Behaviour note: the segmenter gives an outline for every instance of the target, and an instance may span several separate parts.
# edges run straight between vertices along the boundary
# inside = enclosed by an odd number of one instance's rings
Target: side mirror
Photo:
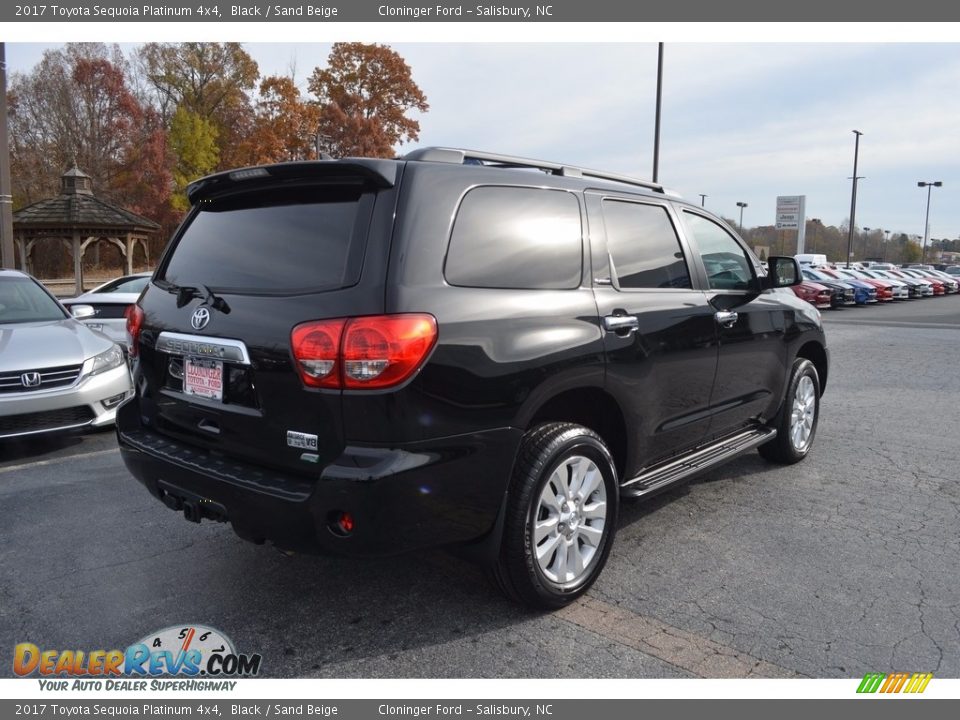
[[[74,319],[81,320],[91,318],[96,315],[95,309],[90,305],[74,305],[70,308],[71,314]]]
[[[768,260],[768,272],[765,285],[769,288],[788,287],[799,285],[803,280],[799,264],[795,258],[786,256],[771,256]]]

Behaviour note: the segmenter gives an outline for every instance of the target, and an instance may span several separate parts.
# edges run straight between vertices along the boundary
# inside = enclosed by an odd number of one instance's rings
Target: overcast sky
[[[736,201],[747,202],[744,225],[773,224],[776,195],[806,194],[808,215],[838,226],[849,216],[855,129],[861,130],[859,185],[856,225],[922,235],[927,190],[917,188],[917,180],[942,180],[945,187],[933,189],[930,220],[932,238],[960,236],[960,44],[745,44],[667,43],[665,59],[660,181],[696,202],[704,192],[709,210],[736,218]],[[431,111],[421,116],[420,145],[450,145],[553,160],[650,178],[652,169],[657,47],[652,43],[571,44],[551,43],[391,43],[412,67],[414,78],[427,95]],[[325,63],[330,43],[244,43],[264,74],[289,74],[293,65],[301,86],[314,67]],[[11,71],[29,70],[51,44],[7,43],[7,59]]]

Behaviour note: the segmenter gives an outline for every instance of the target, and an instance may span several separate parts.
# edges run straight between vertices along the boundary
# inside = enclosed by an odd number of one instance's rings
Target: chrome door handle
[[[715,313],[715,320],[724,328],[730,328],[738,321],[738,313],[730,311],[719,311]]]
[[[604,329],[611,332],[616,332],[620,333],[626,331],[627,333],[635,331],[639,328],[639,321],[636,316],[624,315],[608,315],[603,318]]]

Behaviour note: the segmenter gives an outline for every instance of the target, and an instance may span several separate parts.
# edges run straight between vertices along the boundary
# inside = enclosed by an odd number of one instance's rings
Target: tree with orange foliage
[[[316,68],[308,81],[309,90],[318,98],[320,109],[320,132],[329,138],[328,149],[337,156],[393,157],[395,145],[419,139],[419,122],[406,114],[412,110],[425,113],[429,108],[425,95],[413,80],[410,67],[398,53],[386,45],[353,42],[333,44],[326,69]]]
[[[244,141],[245,163],[258,164],[307,159],[315,155],[315,138],[320,119],[320,107],[302,98],[300,90],[289,76],[271,76],[263,79],[260,84],[258,98],[255,103],[252,131]]]

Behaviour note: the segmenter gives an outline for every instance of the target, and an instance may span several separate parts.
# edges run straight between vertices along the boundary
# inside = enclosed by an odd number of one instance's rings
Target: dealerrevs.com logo
[[[42,649],[35,644],[27,642],[17,644],[14,649],[13,670],[17,677],[40,676],[43,689],[60,690],[74,689],[139,690],[154,689],[201,690],[232,689],[236,682],[221,682],[222,678],[253,677],[259,673],[262,659],[260,654],[243,654],[237,652],[231,640],[214,628],[196,624],[185,624],[168,627],[148,635],[123,650],[76,650]],[[165,676],[188,678],[190,682],[171,683],[153,680],[148,684],[147,680]],[[73,682],[53,678],[76,678]]]

